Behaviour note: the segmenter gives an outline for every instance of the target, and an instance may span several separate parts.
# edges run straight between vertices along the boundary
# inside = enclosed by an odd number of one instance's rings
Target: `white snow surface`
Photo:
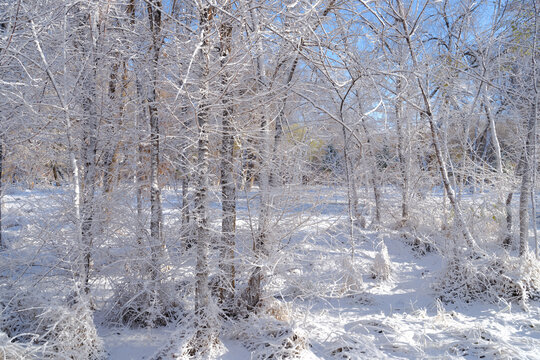
[[[283,322],[306,340],[307,346],[297,356],[304,359],[540,359],[540,301],[530,300],[526,309],[516,303],[441,303],[432,289],[445,265],[445,258],[437,251],[422,255],[414,251],[395,230],[354,228],[354,256],[351,260],[349,235],[346,229],[343,197],[319,200],[325,206],[319,207],[306,199],[306,206],[296,203],[295,208],[284,207],[283,213],[303,225],[290,232],[286,216],[282,226],[274,229],[279,241],[278,250],[267,266],[267,301],[278,301],[286,309]],[[150,359],[162,348],[173,341],[179,325],[170,325],[166,327],[130,329],[125,327],[114,327],[102,321],[103,309],[98,309],[95,322],[110,360]],[[60,201],[50,201],[50,191],[34,192],[12,192],[4,196],[6,234],[13,245],[18,237],[39,231],[40,225],[27,219],[34,210],[28,203],[44,201],[49,212],[62,208]],[[260,353],[243,338],[238,338],[235,322],[224,322],[220,336],[222,350],[216,359],[260,359]],[[373,279],[371,270],[382,240],[385,244],[392,267],[392,275],[389,280]],[[249,209],[246,196],[239,198],[239,248],[249,245],[249,237],[245,236]],[[178,195],[169,190],[164,197],[166,219],[174,219],[178,214]],[[107,292],[106,281],[96,281],[96,297],[98,305]],[[169,220],[167,232],[174,233],[173,222]],[[189,269],[189,260],[177,263]],[[213,211],[219,213],[218,203],[212,203]],[[103,273],[110,270],[104,264]],[[98,245],[102,247],[108,246],[103,242]]]
[[[367,241],[360,243],[357,249],[355,265],[366,272],[363,276],[364,287],[360,293],[341,297],[320,298],[306,294],[284,297],[285,301],[291,302],[294,326],[300,328],[308,336],[309,348],[298,356],[302,359],[510,359],[540,359],[540,302],[531,301],[527,312],[516,304],[503,303],[497,304],[442,304],[433,294],[430,285],[437,277],[443,264],[441,256],[433,253],[419,257],[399,238],[386,238],[386,243],[395,274],[390,282],[378,282],[372,279],[368,270],[378,251]],[[117,332],[102,328],[101,332],[112,360],[147,359],[174,334],[171,329],[121,329]],[[259,357],[244,346],[241,340],[228,338],[226,329],[221,336],[225,351],[217,359],[254,359]],[[376,232],[365,232],[366,237],[376,236]]]

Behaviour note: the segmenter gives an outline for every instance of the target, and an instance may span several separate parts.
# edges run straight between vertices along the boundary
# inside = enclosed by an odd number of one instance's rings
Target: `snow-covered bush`
[[[357,297],[366,295],[363,280],[364,268],[357,263],[353,263],[350,254],[338,254],[334,255],[322,254],[315,258],[308,253],[301,256],[290,257],[287,263],[283,262],[280,267],[275,267],[280,271],[279,276],[273,276],[270,289],[273,293],[286,298],[314,299],[319,298],[339,298],[345,296],[353,296]]]
[[[103,344],[97,333],[93,319],[93,314],[89,302],[83,299],[71,304],[50,301],[46,303],[39,293],[24,292],[14,293],[13,289],[8,290],[0,300],[0,332],[5,334],[6,338],[15,338],[18,347],[7,346],[11,351],[20,350],[38,352],[40,358],[67,359],[99,359],[104,357]]]
[[[183,312],[183,308],[179,300],[182,296],[177,296],[177,292],[172,284],[143,279],[139,280],[131,279],[132,280],[120,282],[114,285],[114,294],[110,301],[111,306],[107,318],[112,323],[120,324],[132,327],[148,327],[165,326],[171,322],[176,320]]]
[[[158,350],[151,358],[154,360],[177,359],[213,359],[217,358],[223,353],[225,349],[219,338],[220,321],[219,316],[222,312],[214,301],[209,302],[206,315],[207,317],[203,320],[200,315],[194,312],[186,313],[176,325],[176,330],[167,344]]]
[[[38,336],[35,332],[36,329],[35,322],[38,317],[44,310],[44,304],[39,299],[36,293],[32,293],[23,291],[16,293],[14,289],[10,287],[4,287],[0,289],[0,332],[4,332],[9,338],[17,337],[18,341],[29,341]]]
[[[506,255],[502,256],[485,256],[479,258],[461,257],[456,256],[451,259],[442,273],[439,281],[434,284],[434,288],[444,302],[462,301],[467,303],[478,300],[492,302],[504,301],[525,303],[530,298],[538,298],[540,294],[540,262],[530,257],[518,258]]]
[[[362,291],[364,285],[362,275],[356,266],[348,256],[343,260],[343,264],[340,272],[342,276],[342,295],[353,295],[357,294]]]
[[[11,359],[38,359],[38,354],[41,349],[41,347],[31,344],[19,343],[15,341],[18,339],[13,339],[7,336],[4,332],[0,331],[0,359],[6,360]]]
[[[252,353],[252,359],[273,359],[298,358],[303,354],[301,353],[309,347],[309,342],[306,334],[302,330],[297,328],[292,321],[291,310],[283,303],[276,300],[261,303],[256,312],[252,313],[246,318],[232,324],[229,330],[227,328],[227,335],[231,338],[241,341]]]
[[[381,242],[379,246],[379,250],[374,259],[374,261],[371,267],[371,273],[373,278],[378,280],[385,281],[390,279],[392,275],[393,271],[392,264],[390,258],[388,254],[388,250],[384,242]]]
[[[52,358],[61,359],[101,359],[105,358],[102,341],[99,337],[93,321],[93,313],[89,304],[85,301],[80,301],[70,306],[56,306],[46,310],[37,320],[39,321],[37,331],[40,335],[39,340],[44,341],[50,353],[52,349]]]

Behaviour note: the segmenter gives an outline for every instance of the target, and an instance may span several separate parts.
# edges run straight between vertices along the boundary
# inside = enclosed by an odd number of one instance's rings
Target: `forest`
[[[0,360],[23,359],[481,359],[540,359],[540,260],[538,238],[537,130],[540,78],[540,2],[536,0],[0,0]]]

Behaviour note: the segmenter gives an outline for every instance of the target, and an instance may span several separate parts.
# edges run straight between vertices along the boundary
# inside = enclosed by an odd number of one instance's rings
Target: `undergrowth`
[[[0,300],[0,332],[2,336],[2,349],[17,354],[22,352],[28,354],[18,358],[36,357],[42,359],[100,359],[104,358],[103,344],[97,333],[93,318],[93,313],[89,301],[83,298],[76,302],[70,302],[59,300],[50,300],[45,303],[40,293],[20,292],[16,293],[13,289],[5,289]]]
[[[500,256],[486,255],[479,258],[461,257],[455,256],[449,261],[438,282],[434,284],[434,288],[443,302],[454,302],[461,301],[467,303],[478,301],[497,303],[501,301],[512,302],[517,302],[525,305],[529,299],[540,299],[540,262],[532,257],[519,258],[506,255]]]
[[[285,303],[275,300],[264,302],[260,304],[256,312],[252,313],[246,318],[233,323],[228,330],[228,336],[241,342],[252,354],[252,359],[277,359],[300,358],[303,351],[309,348],[309,343],[307,335],[300,329],[295,326],[290,308]]]

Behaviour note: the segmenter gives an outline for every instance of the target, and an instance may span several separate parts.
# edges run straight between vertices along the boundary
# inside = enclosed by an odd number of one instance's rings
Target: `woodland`
[[[0,359],[441,359],[540,359],[540,264],[538,239],[537,130],[540,78],[540,3],[536,0],[0,0]]]

